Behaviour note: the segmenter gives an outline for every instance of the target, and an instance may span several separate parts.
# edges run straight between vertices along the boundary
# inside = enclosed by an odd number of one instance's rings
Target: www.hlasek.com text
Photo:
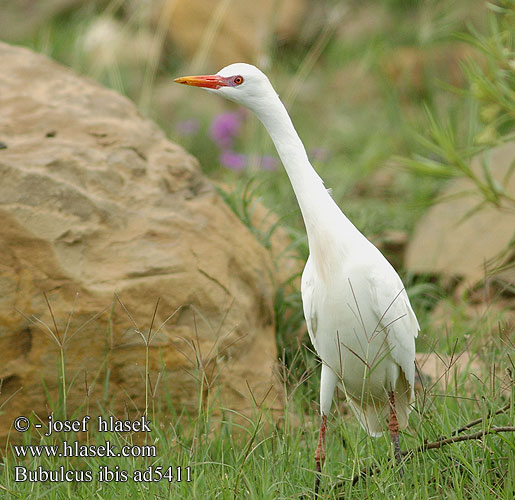
[[[20,458],[28,456],[35,457],[156,457],[156,447],[153,445],[126,445],[120,448],[108,441],[101,445],[89,445],[81,444],[77,441],[70,442],[64,441],[59,445],[12,445],[13,451],[16,456]]]

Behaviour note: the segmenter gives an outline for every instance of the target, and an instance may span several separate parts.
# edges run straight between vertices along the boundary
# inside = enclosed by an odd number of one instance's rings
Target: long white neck
[[[286,109],[277,95],[267,97],[266,106],[257,106],[253,110],[267,130],[273,141],[290,180],[305,223],[311,255],[316,253],[318,258],[326,261],[331,248],[337,247],[340,254],[346,254],[351,243],[364,238],[355,227],[345,216],[327,191],[322,180],[316,172],[309,161],[305,148],[295,129]]]

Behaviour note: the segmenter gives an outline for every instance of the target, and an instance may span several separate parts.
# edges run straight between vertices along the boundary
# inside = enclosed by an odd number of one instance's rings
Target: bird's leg
[[[315,497],[317,496],[320,484],[320,478],[321,468],[325,460],[325,435],[327,427],[327,416],[322,414],[321,420],[321,424],[319,437],[318,444],[317,448],[315,452],[316,470],[317,472],[315,482]]]
[[[321,479],[321,471],[325,458],[325,437],[327,426],[327,415],[329,414],[334,393],[338,380],[338,376],[326,363],[322,363],[321,373],[320,394],[320,403],[321,423],[318,444],[315,454],[316,467],[315,490],[315,498],[317,498]]]
[[[397,417],[396,413],[394,392],[392,390],[389,394],[390,416],[388,424],[388,428],[390,432],[394,446],[394,451],[395,457],[397,464],[401,464],[402,457],[400,445],[399,440],[399,426]]]

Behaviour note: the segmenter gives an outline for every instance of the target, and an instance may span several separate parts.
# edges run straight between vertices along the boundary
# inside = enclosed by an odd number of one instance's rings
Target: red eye
[[[243,83],[244,80],[242,76],[238,76],[234,77],[233,81],[235,85],[239,85]]]

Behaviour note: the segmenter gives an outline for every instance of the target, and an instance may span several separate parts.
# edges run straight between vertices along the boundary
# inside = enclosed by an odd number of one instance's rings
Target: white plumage
[[[406,427],[413,394],[415,370],[415,341],[419,326],[399,276],[375,246],[366,239],[339,209],[310,163],[303,145],[284,106],[265,75],[254,66],[239,63],[228,66],[215,75],[178,78],[177,82],[206,88],[251,109],[265,126],[273,141],[292,184],[306,227],[310,254],[302,276],[302,298],[305,318],[312,343],[322,361],[320,407],[323,418],[317,458],[317,468],[324,457],[325,416],[329,414],[335,386],[340,385],[362,426],[373,436],[380,436],[388,413],[398,416],[398,426],[389,427],[393,437],[399,428]],[[400,460],[400,450],[395,455]],[[313,116],[314,126],[318,117]]]
[[[418,331],[418,324],[400,279],[397,274],[376,248],[358,233],[353,241],[361,240],[354,250],[347,252],[339,245],[332,249],[333,256],[327,259],[327,270],[321,270],[314,263],[313,256],[309,258],[302,277],[302,296],[305,316],[311,341],[323,362],[320,401],[322,414],[329,414],[335,385],[339,383],[362,426],[373,436],[380,436],[385,424],[386,413],[389,409],[388,393],[394,390],[397,415],[400,429],[407,427],[409,405],[413,398],[415,346],[414,341]]]

